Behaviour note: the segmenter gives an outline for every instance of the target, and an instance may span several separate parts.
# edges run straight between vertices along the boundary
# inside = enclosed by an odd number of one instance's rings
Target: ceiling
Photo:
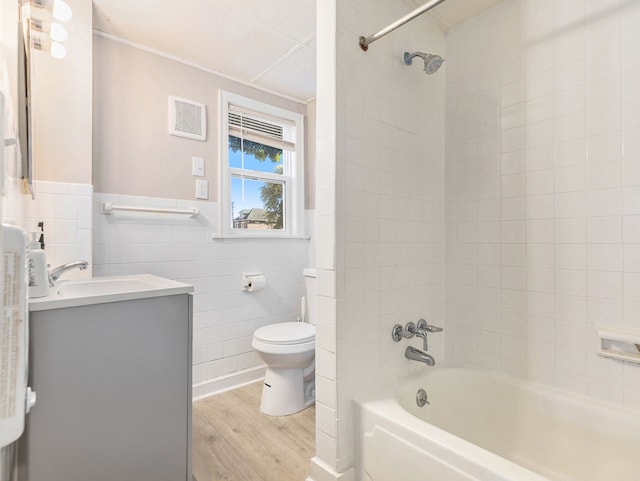
[[[447,0],[427,13],[431,20],[435,24],[445,33],[461,23],[478,15],[484,11],[502,2],[504,0]],[[425,2],[418,2],[421,4]]]
[[[95,29],[149,49],[155,50],[252,85],[302,101],[315,98],[316,29],[316,0],[110,0],[93,0]],[[502,0],[448,0],[426,14],[445,32]],[[405,0],[410,8],[422,5],[422,0]],[[397,19],[388,19],[390,23]]]

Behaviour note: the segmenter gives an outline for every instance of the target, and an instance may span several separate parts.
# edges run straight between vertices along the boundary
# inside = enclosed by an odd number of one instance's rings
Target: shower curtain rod
[[[446,0],[431,0],[426,3],[387,27],[368,37],[363,36],[359,37],[359,44],[363,51],[367,51],[369,45],[384,36],[407,23],[417,17],[440,4]]]

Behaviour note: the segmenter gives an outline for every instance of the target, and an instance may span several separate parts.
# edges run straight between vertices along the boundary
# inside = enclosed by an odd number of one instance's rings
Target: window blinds
[[[296,127],[294,123],[284,119],[269,116],[264,114],[253,112],[244,108],[229,104],[228,111],[228,126],[230,135],[272,147],[290,151],[295,151],[295,140]]]

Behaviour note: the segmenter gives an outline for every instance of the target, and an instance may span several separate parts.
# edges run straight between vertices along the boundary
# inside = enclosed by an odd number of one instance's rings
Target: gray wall
[[[307,114],[307,106],[174,61],[110,39],[94,35],[93,182],[96,192],[182,199],[194,199],[194,179],[191,174],[191,157],[205,157],[205,177],[210,183],[209,200],[217,202],[218,136],[218,90],[223,89],[302,114]],[[207,141],[203,142],[168,135],[168,95],[182,97],[207,104]],[[312,175],[308,175],[306,208],[313,207]],[[314,157],[316,149],[312,148],[307,153],[308,158]],[[307,129],[316,123],[306,118]],[[316,134],[307,130],[307,137],[311,140]]]

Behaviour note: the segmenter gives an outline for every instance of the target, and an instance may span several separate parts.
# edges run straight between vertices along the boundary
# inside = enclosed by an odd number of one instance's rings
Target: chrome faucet
[[[416,337],[423,339],[423,351],[428,351],[428,342],[427,337],[428,333],[432,333],[439,332],[443,331],[443,328],[431,325],[428,324],[426,320],[420,319],[417,324],[415,334]]]
[[[409,339],[415,336],[423,339],[423,350],[408,346],[405,351],[405,357],[408,359],[422,362],[430,366],[435,366],[435,358],[426,352],[428,349],[428,334],[443,331],[443,328],[431,325],[424,319],[420,319],[417,324],[409,321],[404,328],[400,324],[396,324],[392,330],[392,339],[397,342],[404,338]]]
[[[417,361],[422,362],[430,366],[435,366],[435,359],[429,354],[411,346],[407,346],[405,353],[405,357],[408,359]]]
[[[55,282],[59,279],[62,274],[69,270],[76,268],[83,270],[87,269],[88,265],[88,261],[75,261],[64,264],[49,271],[49,284],[52,288]]]

